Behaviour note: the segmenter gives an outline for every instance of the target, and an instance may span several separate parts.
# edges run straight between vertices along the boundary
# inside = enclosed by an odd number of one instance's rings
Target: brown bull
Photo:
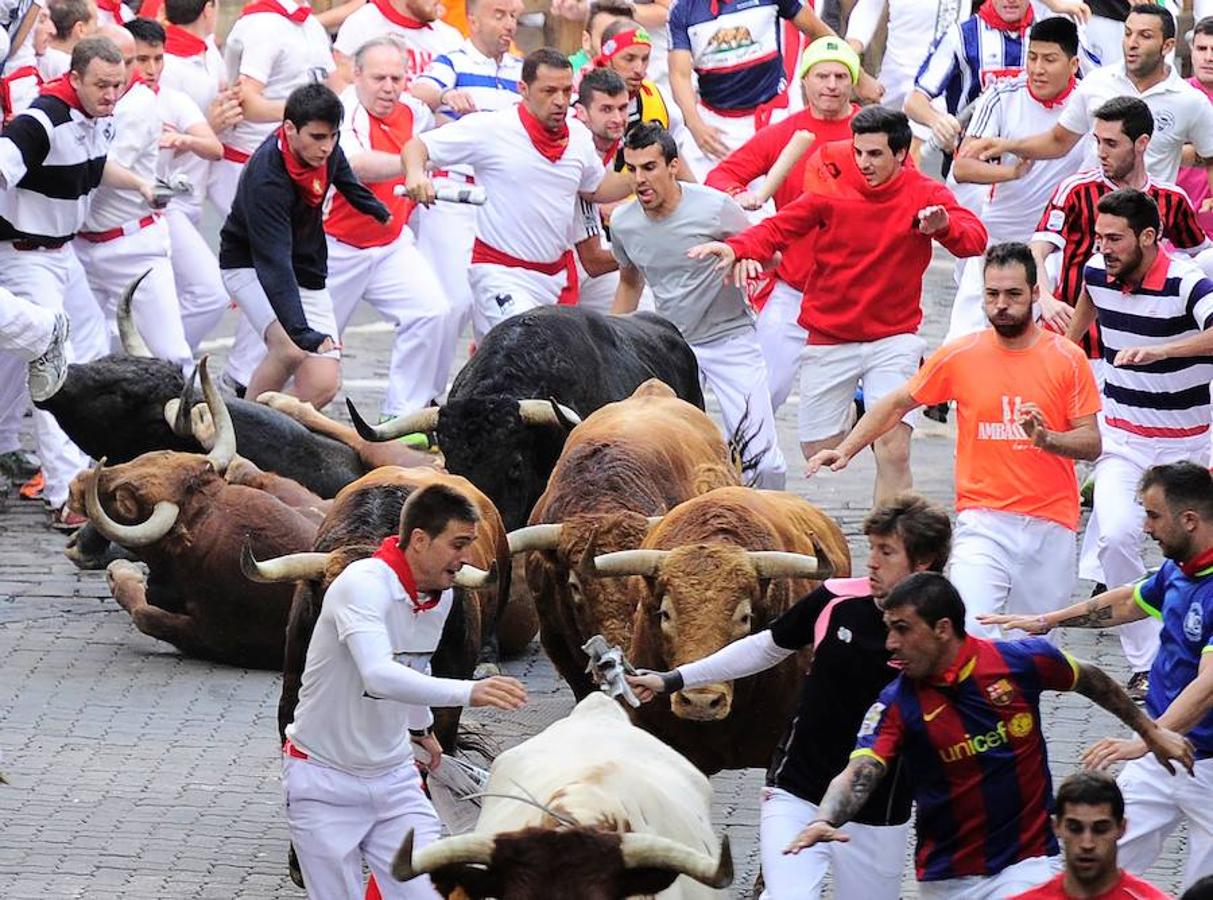
[[[536,601],[543,647],[560,675],[567,681],[579,701],[595,688],[586,672],[587,658],[580,648],[594,634],[603,634],[609,643],[629,648],[637,594],[624,579],[592,579],[592,560],[596,554],[639,547],[653,521],[684,500],[717,487],[739,484],[740,476],[719,429],[703,411],[676,396],[673,390],[656,379],[645,382],[629,398],[601,407],[571,432],[544,491],[531,515],[528,527],[510,534],[511,553],[526,552],[526,580]]]
[[[311,545],[317,527],[304,516],[267,492],[226,481],[223,475],[236,454],[235,434],[224,404],[207,373],[205,358],[200,364],[203,388],[215,425],[214,447],[208,455],[156,450],[108,470],[102,461],[94,471],[80,474],[72,484],[73,504],[86,508],[91,522],[105,538],[132,551],[150,569],[147,582],[135,565],[121,560],[111,564],[106,575],[115,599],[143,633],[169,643],[190,655],[245,667],[277,669],[282,665],[285,627],[291,600],[290,588],[280,585],[250,585],[239,576],[240,549],[247,543],[264,556],[290,553]]]
[[[287,625],[283,687],[279,707],[279,736],[293,717],[310,640],[326,589],[349,563],[372,555],[386,536],[397,533],[401,508],[410,493],[432,483],[444,483],[467,495],[482,516],[467,564],[458,576],[454,601],[438,648],[431,662],[433,674],[440,677],[469,678],[498,621],[508,589],[509,557],[507,538],[499,514],[491,502],[465,479],[435,470],[386,466],[371,472],[344,488],[333,501],[310,552],[260,562],[250,553],[241,562],[247,576],[255,582],[297,583]],[[444,747],[452,747],[459,715],[457,710],[436,717],[436,731]],[[487,574],[494,571],[506,575],[495,580]]]
[[[850,554],[839,526],[813,505],[792,494],[727,486],[692,499],[673,509],[646,538],[641,549],[597,556],[594,568],[599,575],[628,576],[641,599],[636,612],[629,656],[634,665],[661,671],[707,656],[736,640],[763,629],[827,576],[850,574]],[[793,712],[802,674],[810,659],[806,651],[758,675],[661,696],[635,712],[637,722],[688,757],[705,773],[712,774],[722,769],[767,766]]]

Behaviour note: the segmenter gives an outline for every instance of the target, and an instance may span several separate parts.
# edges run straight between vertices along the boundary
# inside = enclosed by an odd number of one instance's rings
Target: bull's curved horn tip
[[[371,441],[375,441],[378,437],[373,427],[368,424],[358,411],[351,398],[347,396],[345,400],[348,412],[350,416],[352,424],[359,435],[363,440]]]

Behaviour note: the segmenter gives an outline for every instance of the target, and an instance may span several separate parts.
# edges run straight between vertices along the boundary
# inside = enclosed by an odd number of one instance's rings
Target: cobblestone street
[[[304,894],[286,878],[286,831],[282,814],[275,718],[281,677],[271,672],[240,670],[184,658],[171,647],[141,635],[109,596],[103,572],[79,572],[62,554],[65,538],[45,529],[42,504],[17,501],[15,491],[0,512],[0,770],[11,783],[0,787],[0,898],[301,898]],[[795,433],[796,393],[779,414],[782,447],[793,468],[789,489],[807,497],[837,518],[852,541],[857,573],[862,571],[867,544],[857,535],[871,498],[872,466],[869,453],[843,473],[804,480]],[[528,654],[503,666],[526,683],[533,701],[524,713],[510,716],[476,710],[463,714],[504,749],[569,711],[573,699],[535,643]],[[753,770],[716,776],[714,822],[731,838],[738,874],[733,896],[748,897],[757,871],[758,792],[763,773]],[[1072,771],[1084,746],[1123,727],[1081,697],[1048,695],[1045,728],[1057,777]],[[345,339],[346,391],[363,411],[373,413],[384,388],[391,331],[364,311]],[[931,423],[917,432],[912,451],[916,488],[939,501],[951,503],[953,442],[949,429]],[[951,295],[951,262],[941,254],[929,271],[926,335],[934,348],[942,336]],[[1115,635],[1069,631],[1062,643],[1080,657],[1096,660],[1121,680],[1127,675]],[[1173,838],[1150,877],[1164,890],[1177,891],[1184,844],[1183,833]],[[907,866],[904,896],[916,896],[911,866]],[[211,342],[218,357],[231,341]],[[344,404],[333,403],[330,413],[344,416]]]

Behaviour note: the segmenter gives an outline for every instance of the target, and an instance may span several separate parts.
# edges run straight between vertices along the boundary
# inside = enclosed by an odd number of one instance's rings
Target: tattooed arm
[[[886,771],[886,765],[874,756],[864,753],[853,758],[845,769],[831,781],[818,809],[818,817],[799,833],[783,852],[787,854],[794,854],[821,841],[849,842],[849,837],[840,830],[865,804]]]
[[[1045,634],[1057,627],[1080,628],[1106,628],[1147,618],[1148,614],[1135,599],[1135,585],[1125,585],[1105,592],[1089,599],[1041,616],[1031,617],[1012,615],[983,614],[977,617],[979,622],[986,625],[997,625],[1007,629],[1019,629],[1032,634]]]
[[[1144,743],[1146,747],[1171,774],[1176,774],[1171,760],[1178,761],[1191,775],[1193,771],[1194,753],[1192,745],[1185,737],[1154,722],[1135,704],[1122,687],[1102,670],[1092,663],[1076,660],[1077,676],[1073,689],[1114,715],[1136,732]]]

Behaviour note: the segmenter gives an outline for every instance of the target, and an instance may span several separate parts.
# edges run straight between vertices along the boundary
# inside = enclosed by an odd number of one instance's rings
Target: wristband
[[[408,731],[410,737],[418,740],[433,736],[433,731],[432,727],[427,727],[423,729],[417,729],[409,728]]]

